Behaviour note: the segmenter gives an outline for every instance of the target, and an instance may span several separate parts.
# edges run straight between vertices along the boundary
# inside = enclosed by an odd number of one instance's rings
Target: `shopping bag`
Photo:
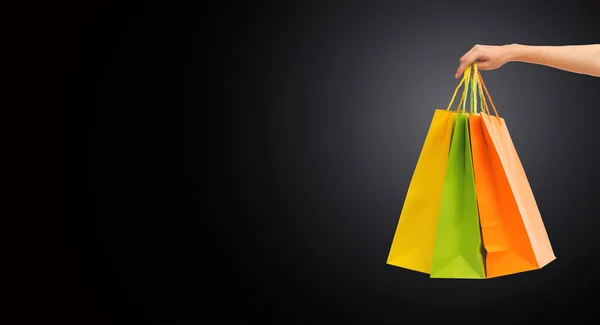
[[[435,112],[413,174],[393,239],[391,248],[387,260],[387,264],[405,268],[425,273],[429,273],[431,266],[431,259],[442,190],[443,180],[445,175],[449,146],[452,133],[452,112],[438,109]]]
[[[479,72],[477,78],[485,112],[469,116],[470,130],[477,197],[483,241],[486,253],[485,257],[487,277],[490,278],[538,269],[550,263],[555,257],[531,188],[509,133],[504,119],[499,116]],[[485,91],[496,116],[490,114],[481,87]]]
[[[444,181],[448,159],[450,144],[456,112],[449,110],[459,89],[467,79],[463,78],[455,90],[447,110],[436,109],[412,177],[388,255],[387,264],[429,274],[431,268],[435,237]]]
[[[469,133],[468,116],[472,114],[476,105],[475,78],[471,78],[471,85],[472,101],[470,114],[464,111],[457,113],[450,149],[439,212],[430,276],[434,278],[461,278],[484,279],[485,275],[484,261],[482,255],[482,244],[471,152]]]

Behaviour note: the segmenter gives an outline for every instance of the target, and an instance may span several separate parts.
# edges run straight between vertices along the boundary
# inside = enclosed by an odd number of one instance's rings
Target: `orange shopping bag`
[[[483,241],[486,252],[486,273],[489,278],[533,270],[542,268],[556,258],[553,251],[531,188],[503,118],[499,117],[488,91],[478,70],[477,72],[478,86],[482,104],[485,112],[469,116],[470,133],[477,198]],[[490,114],[483,92],[483,87],[496,116]]]

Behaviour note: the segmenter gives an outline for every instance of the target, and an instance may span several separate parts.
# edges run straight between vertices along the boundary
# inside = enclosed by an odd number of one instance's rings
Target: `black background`
[[[557,259],[542,270],[485,281],[438,280],[385,264],[408,184],[435,108],[445,108],[457,81],[453,77],[459,58],[475,44],[562,45],[600,43],[598,9],[589,2],[509,2],[293,1],[221,2],[217,5],[101,2],[37,4],[18,9],[19,18],[8,30],[6,52],[15,57],[6,61],[8,87],[3,122],[7,196],[2,228],[3,274],[1,318],[8,324],[208,324],[425,323],[444,322],[528,324],[561,320],[572,324],[584,318],[597,320],[597,302],[598,158],[597,128],[600,79],[515,62],[483,75],[501,115],[505,118],[540,207]]]

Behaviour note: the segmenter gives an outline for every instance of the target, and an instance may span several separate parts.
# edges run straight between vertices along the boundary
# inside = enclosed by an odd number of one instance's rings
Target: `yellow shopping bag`
[[[463,83],[467,84],[465,79],[470,73],[470,67],[456,89],[447,110],[436,109],[411,180],[387,260],[387,264],[430,274],[431,268],[436,232],[443,187],[456,112],[449,110],[459,89]]]

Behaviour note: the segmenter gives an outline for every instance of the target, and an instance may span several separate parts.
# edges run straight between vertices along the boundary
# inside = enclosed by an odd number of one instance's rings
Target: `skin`
[[[467,67],[474,62],[477,62],[477,67],[481,70],[495,70],[509,62],[521,62],[546,66],[574,73],[600,77],[600,44],[582,45],[552,46],[532,46],[517,44],[511,44],[502,46],[480,45],[476,45],[460,59],[460,65],[456,71],[455,78],[459,78]]]

